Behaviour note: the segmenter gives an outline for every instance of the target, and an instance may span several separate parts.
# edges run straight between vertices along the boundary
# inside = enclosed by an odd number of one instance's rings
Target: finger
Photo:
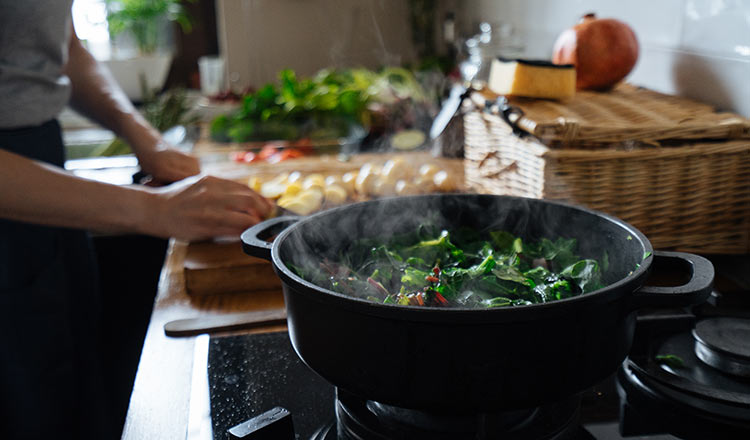
[[[200,163],[195,157],[191,156],[185,155],[180,162],[180,168],[181,172],[187,176],[195,175],[200,173]]]
[[[268,200],[249,188],[246,184],[214,177],[210,176],[206,176],[204,180],[207,185],[214,186],[218,189],[227,192],[241,195],[253,198],[253,204],[254,208],[264,214],[268,214],[274,204]]]
[[[259,222],[260,218],[255,214],[228,210],[217,213],[217,217],[213,223],[216,228],[229,228],[236,232],[241,232],[245,229]]]
[[[221,196],[221,201],[226,209],[246,213],[260,217],[264,217],[268,215],[271,209],[270,205],[266,203],[265,199],[253,193],[245,194],[231,193]]]

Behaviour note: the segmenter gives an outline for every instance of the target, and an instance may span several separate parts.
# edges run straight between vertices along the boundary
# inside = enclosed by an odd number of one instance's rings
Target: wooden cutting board
[[[184,263],[185,288],[189,295],[212,295],[237,292],[281,290],[281,282],[274,272],[271,263],[265,260],[249,256],[242,251],[240,241],[228,242],[207,242],[189,243]]]

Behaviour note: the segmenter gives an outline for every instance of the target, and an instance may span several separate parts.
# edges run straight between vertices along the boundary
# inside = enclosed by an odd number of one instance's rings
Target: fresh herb
[[[658,363],[663,364],[669,367],[674,368],[684,368],[685,364],[684,360],[680,357],[676,355],[670,354],[664,355],[656,355],[655,359]]]
[[[367,107],[375,103],[397,109],[400,103],[407,101],[413,104],[427,101],[425,93],[412,72],[402,68],[390,67],[377,72],[366,69],[322,70],[311,78],[298,78],[293,70],[284,70],[279,73],[279,83],[266,85],[258,90],[243,97],[241,107],[233,113],[221,115],[213,120],[211,126],[211,137],[218,141],[232,141],[237,142],[275,140],[290,140],[306,137],[313,139],[331,139],[349,136],[356,127],[368,127],[374,114]]]
[[[653,253],[649,251],[645,251],[647,252],[644,252],[643,259],[644,260],[651,256],[652,254]]]
[[[489,308],[535,304],[564,299],[594,291],[602,287],[602,268],[597,260],[582,258],[576,255],[577,240],[568,238],[546,239],[527,242],[505,231],[491,231],[484,235],[459,230],[452,232],[424,226],[412,233],[394,237],[387,243],[364,240],[357,241],[339,257],[340,264],[326,260],[317,268],[289,267],[302,277],[318,285],[338,292],[388,304],[443,307],[447,306]]]

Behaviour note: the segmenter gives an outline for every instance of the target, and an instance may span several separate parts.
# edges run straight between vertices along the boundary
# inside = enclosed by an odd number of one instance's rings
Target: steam
[[[532,199],[496,196],[444,194],[383,199],[336,208],[317,214],[306,220],[279,244],[282,261],[298,267],[316,270],[324,259],[341,263],[340,255],[359,239],[377,239],[386,244],[394,235],[413,232],[422,224],[429,224],[451,231],[463,226],[474,228],[481,233],[504,230],[529,242],[541,239],[574,238],[578,241],[578,253],[582,258],[603,259],[604,252],[608,254],[609,273],[605,273],[605,282],[610,283],[625,277],[642,261],[643,245],[622,226],[591,213],[573,207]]]

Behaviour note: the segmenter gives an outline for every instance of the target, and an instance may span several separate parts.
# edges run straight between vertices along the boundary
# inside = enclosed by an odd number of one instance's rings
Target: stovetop
[[[299,440],[309,439],[325,425],[333,422],[335,407],[334,398],[335,392],[334,387],[321,378],[302,363],[294,352],[286,332],[211,338],[209,346],[208,372],[211,400],[211,417],[214,439],[221,440],[229,438],[226,433],[228,429],[276,407],[286,408],[291,414],[296,435]],[[582,394],[580,418],[581,424],[591,436],[579,436],[584,439],[612,440],[625,438],[619,434],[618,424],[620,407],[614,375]],[[628,438],[662,440],[677,438],[667,435],[626,437]]]
[[[223,434],[229,428],[278,406],[285,408],[291,413],[295,430],[299,439],[308,439],[323,424],[334,418],[334,388],[303,364],[293,350],[287,332],[260,334],[212,338],[209,347],[208,371],[211,400],[211,416],[214,439],[224,439]]]
[[[337,404],[335,388],[304,365],[293,350],[286,332],[218,337],[211,337],[208,346],[208,370],[211,426],[214,440],[230,439],[227,430],[280,406],[289,411],[297,440],[324,440],[336,437],[320,433],[335,428]],[[713,296],[709,303],[694,308],[642,313],[639,318],[630,355],[619,371],[580,395],[579,422],[571,439],[596,439],[600,440],[631,439],[665,440],[685,437],[685,432],[712,432],[715,417],[691,416],[693,409],[679,409],[670,413],[660,412],[665,402],[652,396],[653,389],[641,386],[641,367],[646,370],[653,365],[643,359],[653,359],[662,345],[676,334],[688,332],[700,320],[729,315],[750,318],[750,294],[744,291],[739,294]],[[750,392],[739,397],[739,403],[730,409],[739,413],[741,432],[749,432],[748,436],[736,437],[734,431],[704,438],[750,438],[750,404],[744,406],[745,399],[750,399]],[[737,388],[750,387],[750,380],[743,379],[735,382]],[[679,437],[668,434],[675,427]]]
[[[309,439],[320,429],[334,420],[335,408],[335,388],[303,364],[294,352],[286,332],[261,334],[212,338],[209,347],[208,373],[211,398],[211,416],[214,439],[228,438],[225,433],[228,429],[278,406],[285,408],[291,413],[297,439]],[[586,393],[582,406],[593,408],[592,414],[583,411],[592,421],[617,420],[617,396],[612,379],[601,387]]]

